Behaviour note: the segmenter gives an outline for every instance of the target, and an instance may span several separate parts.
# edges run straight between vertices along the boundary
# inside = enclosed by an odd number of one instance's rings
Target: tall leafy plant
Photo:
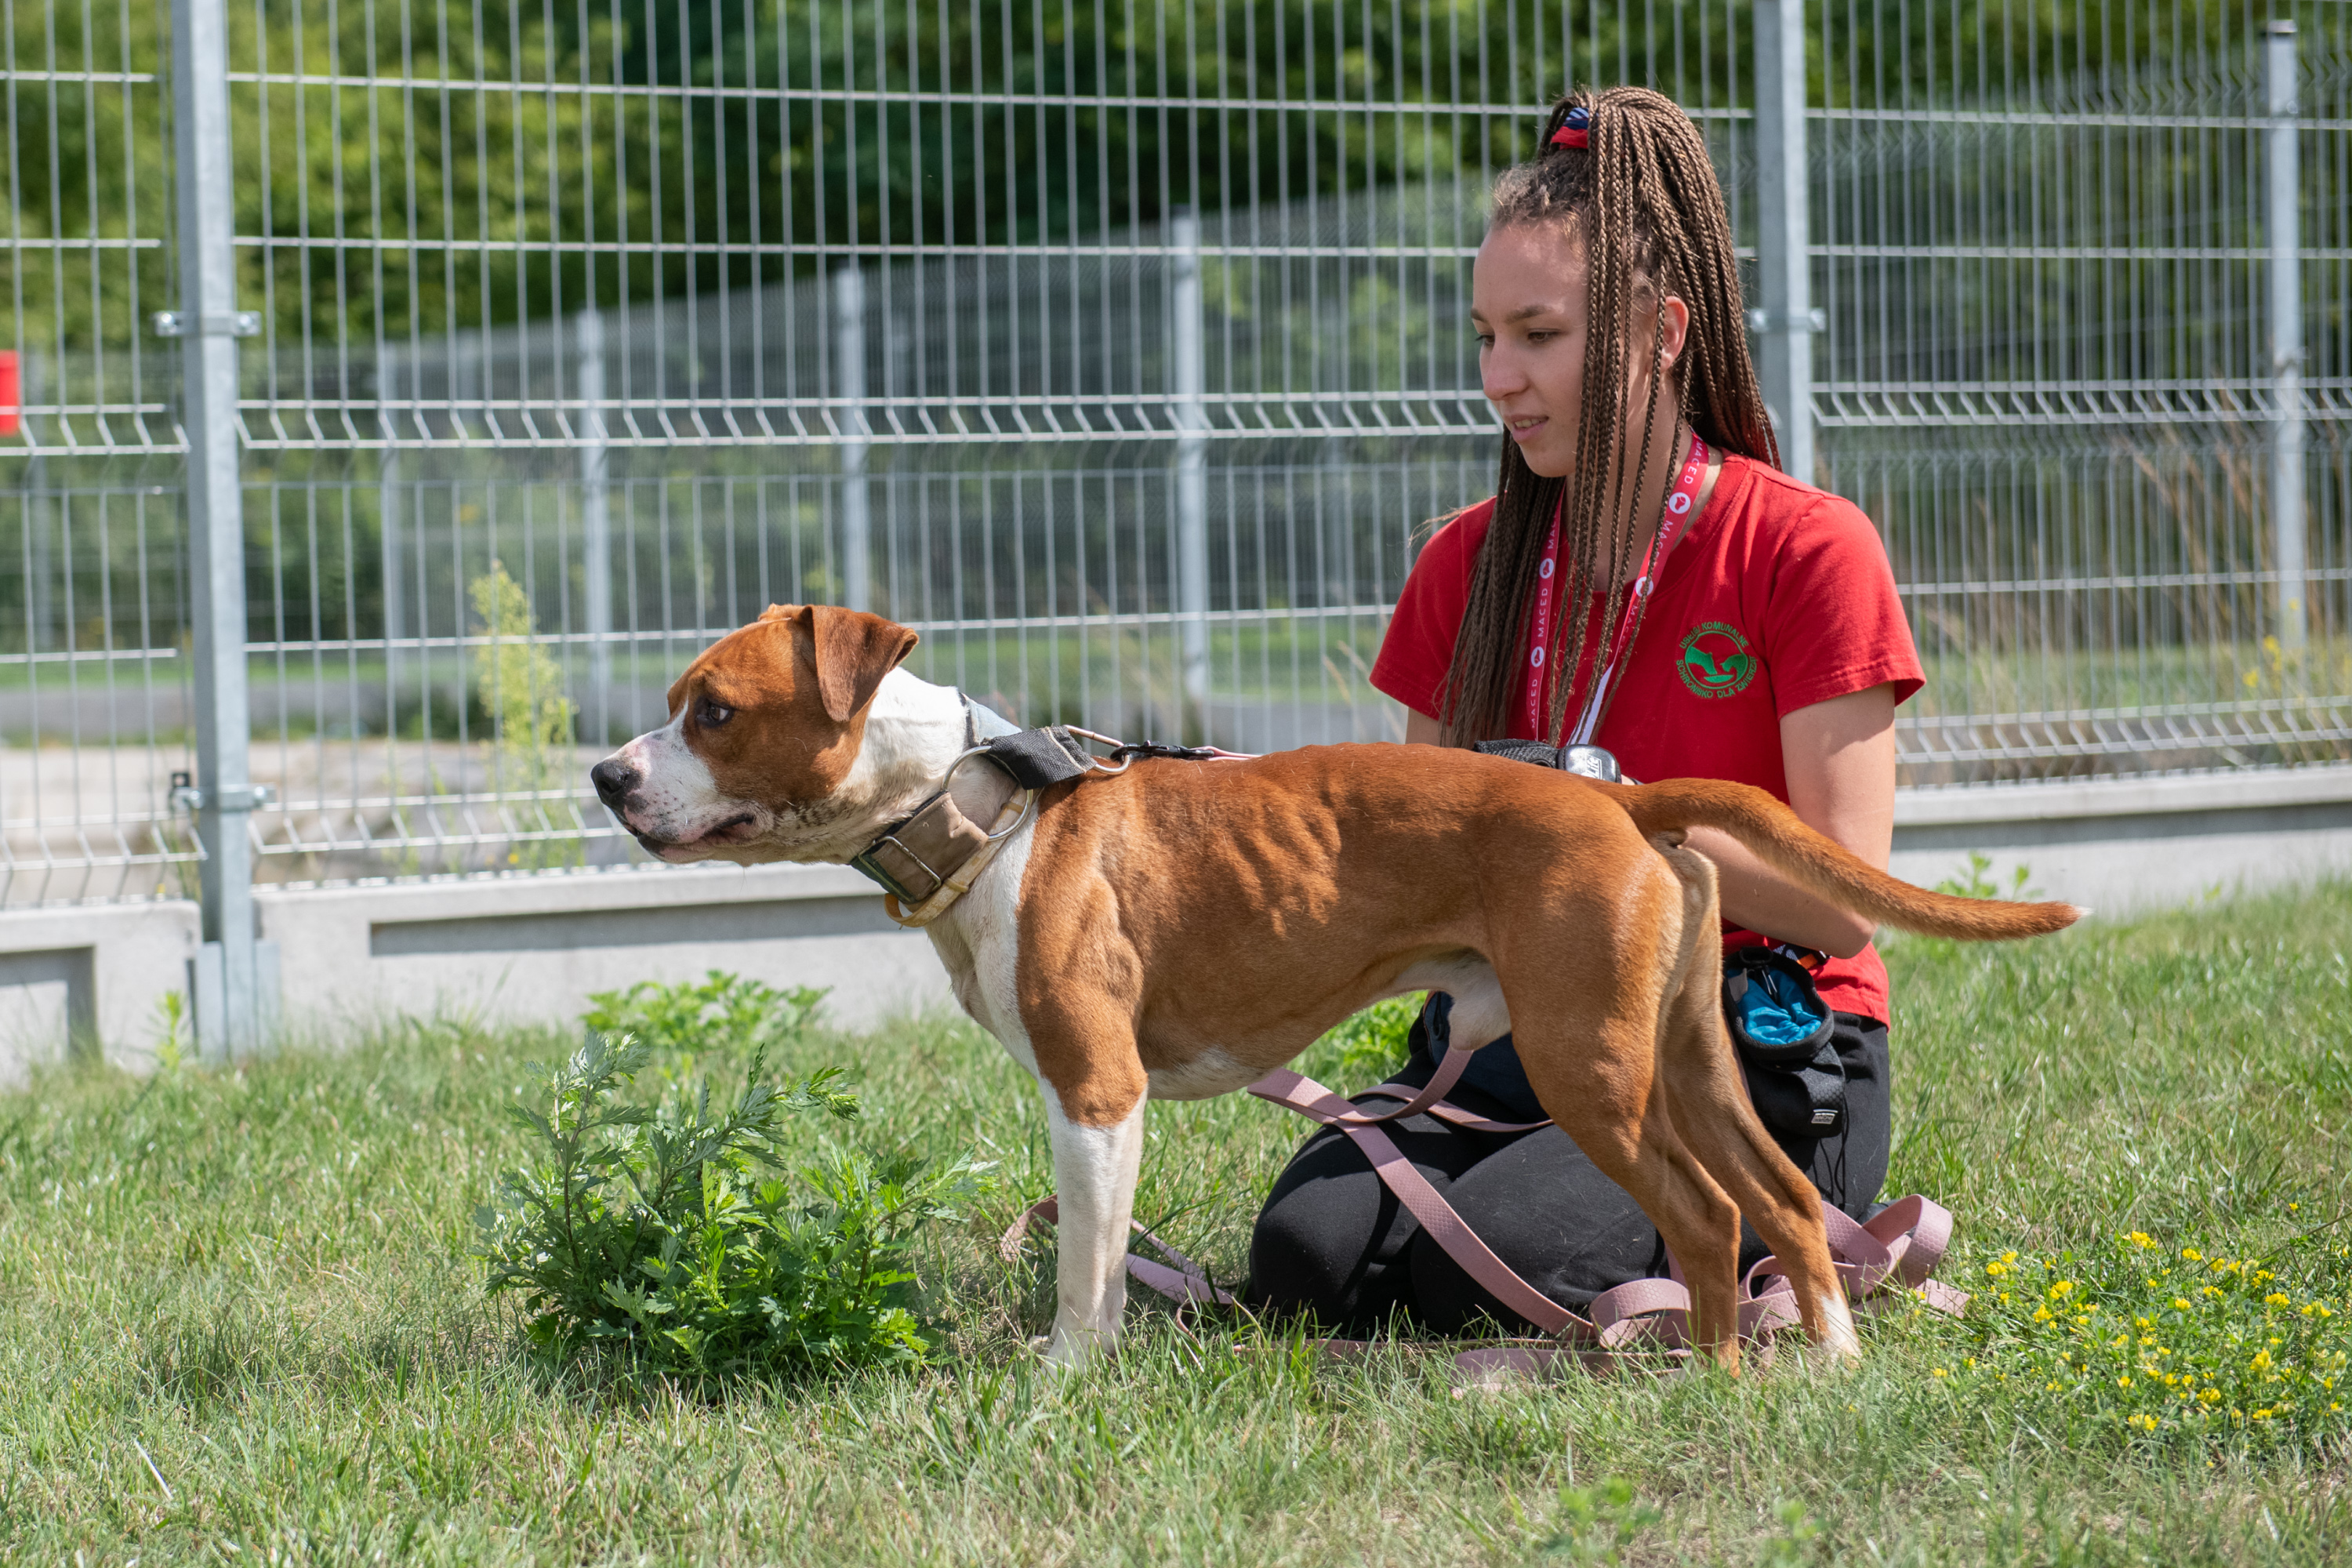
[[[979,1173],[968,1161],[932,1170],[912,1156],[793,1139],[795,1120],[852,1121],[859,1107],[835,1068],[772,1080],[756,1051],[740,1090],[716,1104],[708,1081],[650,1104],[629,1100],[623,1091],[652,1055],[642,1043],[592,1033],[568,1060],[549,1072],[545,1102],[510,1109],[539,1142],[541,1160],[504,1176],[476,1216],[489,1292],[520,1297],[531,1342],[551,1353],[567,1356],[601,1346],[625,1353],[642,1368],[699,1379],[918,1361],[930,1350],[910,1309],[913,1247],[928,1224],[955,1215]]]

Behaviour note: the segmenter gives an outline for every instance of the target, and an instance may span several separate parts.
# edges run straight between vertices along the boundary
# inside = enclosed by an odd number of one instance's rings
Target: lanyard
[[[1643,568],[1625,604],[1616,629],[1574,728],[1563,744],[1589,745],[1627,647],[1642,602],[1654,590],[1654,570],[1663,570],[1664,550],[1675,529],[1694,511],[1711,453],[1705,440],[1695,433],[1689,452],[1666,499],[1659,528],[1643,557]],[[1545,675],[1560,533],[1560,516],[1556,510],[1539,566],[1533,646],[1529,654],[1526,700],[1530,735],[1546,739]]]

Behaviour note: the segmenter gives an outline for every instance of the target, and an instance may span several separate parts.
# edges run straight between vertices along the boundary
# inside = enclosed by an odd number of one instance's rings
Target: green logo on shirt
[[[1696,695],[1704,698],[1724,698],[1736,695],[1747,688],[1756,672],[1757,660],[1741,631],[1726,623],[1711,621],[1698,625],[1686,634],[1680,644],[1678,668],[1685,685]]]

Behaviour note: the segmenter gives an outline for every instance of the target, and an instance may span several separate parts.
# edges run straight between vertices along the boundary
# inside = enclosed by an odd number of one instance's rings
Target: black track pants
[[[1374,1332],[1401,1310],[1418,1325],[1441,1333],[1463,1332],[1486,1316],[1514,1331],[1532,1328],[1475,1284],[1419,1226],[1344,1134],[1326,1128],[1306,1141],[1279,1177],[1255,1226],[1244,1300],[1260,1310],[1308,1315],[1331,1331],[1358,1334]],[[1666,1273],[1664,1244],[1640,1208],[1555,1126],[1511,1135],[1464,1131],[1424,1115],[1385,1124],[1396,1144],[1497,1256],[1541,1293],[1581,1313],[1601,1292],[1630,1280]],[[1871,1214],[1886,1173],[1891,1139],[1887,1029],[1874,1019],[1835,1014],[1835,1043],[1848,1077],[1846,1132],[1826,1141],[1782,1141],[1782,1147],[1832,1202],[1858,1220]],[[1497,1121],[1527,1121],[1541,1116],[1512,1089],[1525,1084],[1516,1059],[1487,1061],[1510,1048],[1508,1037],[1481,1050],[1451,1103]],[[1415,1057],[1392,1081],[1424,1084],[1434,1070],[1423,1028],[1417,1025]],[[1743,1223],[1742,1270],[1769,1250]],[[1358,1100],[1376,1110],[1393,1100]]]

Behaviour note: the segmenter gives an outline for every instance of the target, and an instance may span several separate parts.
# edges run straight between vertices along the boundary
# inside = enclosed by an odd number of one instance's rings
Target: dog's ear
[[[796,612],[796,607],[775,604],[772,604],[758,616],[758,621],[762,622],[791,619]]]
[[[820,695],[827,716],[837,722],[845,722],[869,701],[884,678],[911,652],[920,639],[916,632],[871,614],[833,606],[810,605],[799,612],[808,618]]]

